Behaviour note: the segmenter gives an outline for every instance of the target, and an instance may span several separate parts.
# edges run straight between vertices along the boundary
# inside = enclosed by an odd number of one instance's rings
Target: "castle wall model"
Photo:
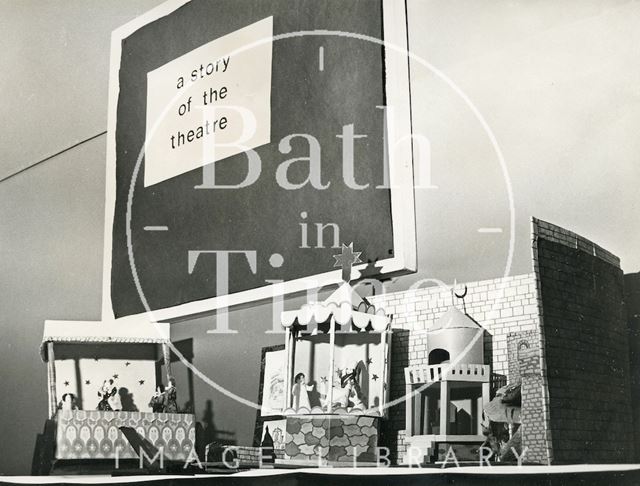
[[[533,273],[468,283],[464,305],[450,290],[440,286],[423,288],[368,297],[370,301],[394,316],[390,384],[390,403],[398,402],[389,409],[389,417],[382,426],[381,442],[391,448],[391,459],[401,463],[407,450],[405,439],[405,367],[428,364],[428,331],[452,304],[463,310],[484,329],[485,363],[492,366],[492,397],[498,387],[508,383],[522,382],[521,438],[523,447],[528,447],[526,461],[543,464],[593,462],[630,462],[633,458],[633,417],[630,396],[629,341],[623,297],[622,273],[617,257],[586,239],[552,224],[533,218]]]

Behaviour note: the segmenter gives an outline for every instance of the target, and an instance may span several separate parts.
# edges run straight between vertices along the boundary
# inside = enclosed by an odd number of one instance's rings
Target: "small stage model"
[[[42,453],[59,465],[67,461],[81,462],[89,468],[96,459],[114,466],[116,460],[138,459],[142,453],[141,446],[150,461],[158,451],[164,461],[178,461],[184,464],[192,454],[195,441],[195,420],[193,415],[180,413],[176,400],[177,392],[171,371],[168,324],[142,322],[86,322],[46,321],[40,354],[48,367],[49,418],[55,428],[54,453]],[[162,360],[167,380],[165,387],[161,380]]]
[[[283,312],[281,317],[285,332],[285,386],[283,414],[286,421],[286,431],[284,445],[286,464],[314,465],[339,464],[363,464],[376,462],[380,421],[386,417],[386,409],[391,331],[390,326],[391,319],[383,310],[375,307],[359,295],[349,284],[352,263],[359,263],[359,253],[354,253],[352,246],[343,245],[342,254],[336,257],[336,266],[341,265],[343,269],[343,283],[326,301],[305,304],[298,310]]]
[[[454,307],[450,307],[427,332],[427,362],[422,365],[405,368],[406,426],[406,442],[412,453],[404,457],[404,464],[421,464],[443,459],[451,446],[459,458],[469,457],[478,460],[476,450],[486,440],[483,431],[483,409],[489,404],[491,379],[490,366],[485,364],[484,349],[484,329],[467,315]]]

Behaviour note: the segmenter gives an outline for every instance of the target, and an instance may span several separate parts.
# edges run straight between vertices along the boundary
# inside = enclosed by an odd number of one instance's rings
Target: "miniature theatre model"
[[[343,283],[326,301],[305,304],[298,310],[282,312],[282,324],[285,329],[285,386],[283,414],[286,421],[284,448],[286,462],[328,464],[341,462],[374,463],[377,459],[378,435],[381,421],[386,414],[388,372],[391,333],[390,326],[391,320],[381,308],[377,308],[361,297],[348,283],[352,263],[357,263],[357,254],[350,253],[352,248],[343,246],[343,254],[338,259],[343,258]]]
[[[351,244],[336,258],[343,267],[343,284],[324,302],[309,303],[296,310],[283,312],[281,318],[285,331],[284,399],[283,414],[286,424],[284,455],[286,463],[316,464],[377,462],[379,455],[381,421],[388,417],[391,352],[391,318],[381,306],[377,307],[359,295],[349,283],[352,263],[357,263],[359,254],[353,253]],[[490,404],[491,380],[490,366],[485,360],[485,330],[470,317],[455,307],[450,307],[427,331],[425,360],[404,369],[405,387],[405,442],[411,447],[412,455],[404,455],[403,463],[419,463],[437,458],[439,447],[445,445],[455,450],[476,448],[486,440],[483,410]]]
[[[460,444],[476,445],[484,442],[482,414],[484,408],[490,401],[490,366],[484,363],[484,330],[473,320],[455,307],[450,307],[427,332],[427,358],[424,364],[407,367],[404,371],[406,391],[406,441],[411,447],[415,457],[405,456],[405,462],[422,461],[424,457],[429,457],[435,452],[436,443],[446,443],[452,446]]]
[[[235,447],[239,467],[260,467],[260,456],[287,466],[372,465],[387,456],[392,464],[413,465],[445,461],[452,449],[457,460],[478,463],[480,447],[490,448],[494,461],[542,464],[590,462],[631,462],[633,449],[630,389],[626,322],[622,310],[623,298],[619,260],[604,249],[571,232],[539,220],[532,219],[533,273],[468,283],[462,296],[437,286],[362,297],[350,284],[351,266],[360,260],[349,244],[336,259],[342,267],[342,283],[324,302],[310,302],[297,309],[280,313],[286,343],[263,353],[260,421],[264,439],[253,447]],[[169,461],[194,461],[195,416],[178,413],[170,366],[169,325],[122,321],[103,323],[46,321],[41,353],[48,365],[50,453],[40,455],[40,464],[77,459],[89,468],[98,459],[134,459],[140,455],[137,443],[147,443]],[[161,380],[163,358],[168,390],[155,390]],[[597,408],[582,396],[599,396]],[[620,366],[618,375],[609,372],[615,359]],[[598,344],[616,352],[597,354]]]
[[[86,322],[46,321],[40,353],[48,368],[49,418],[55,422],[55,452],[50,457],[58,461],[82,459],[134,459],[139,457],[138,443],[150,444],[169,461],[186,461],[192,452],[195,441],[195,421],[193,415],[177,413],[175,384],[171,372],[168,324],[113,322]],[[165,390],[161,377],[161,358],[166,374]]]

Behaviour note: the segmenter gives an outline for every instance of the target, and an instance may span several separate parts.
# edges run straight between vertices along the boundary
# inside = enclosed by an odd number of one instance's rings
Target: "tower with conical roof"
[[[411,464],[437,461],[452,446],[458,451],[465,449],[474,450],[486,439],[482,433],[482,409],[490,400],[490,366],[484,364],[484,329],[468,315],[452,306],[434,322],[427,332],[427,358],[423,364],[405,368],[406,402],[406,440],[409,452],[405,456],[405,462]]]

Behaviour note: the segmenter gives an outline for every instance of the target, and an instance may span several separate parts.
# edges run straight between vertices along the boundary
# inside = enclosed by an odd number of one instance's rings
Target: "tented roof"
[[[429,330],[432,331],[444,329],[469,328],[476,329],[483,328],[471,318],[457,308],[452,306],[442,315],[436,320],[434,324]]]
[[[357,293],[349,284],[345,282],[323,302],[314,302],[303,305],[300,309],[282,312],[281,317],[281,322],[284,327],[305,327],[311,325],[323,324],[329,322],[332,317],[338,325],[344,326],[350,323],[358,330],[371,330],[379,332],[386,330],[392,321],[382,308],[377,308]]]

